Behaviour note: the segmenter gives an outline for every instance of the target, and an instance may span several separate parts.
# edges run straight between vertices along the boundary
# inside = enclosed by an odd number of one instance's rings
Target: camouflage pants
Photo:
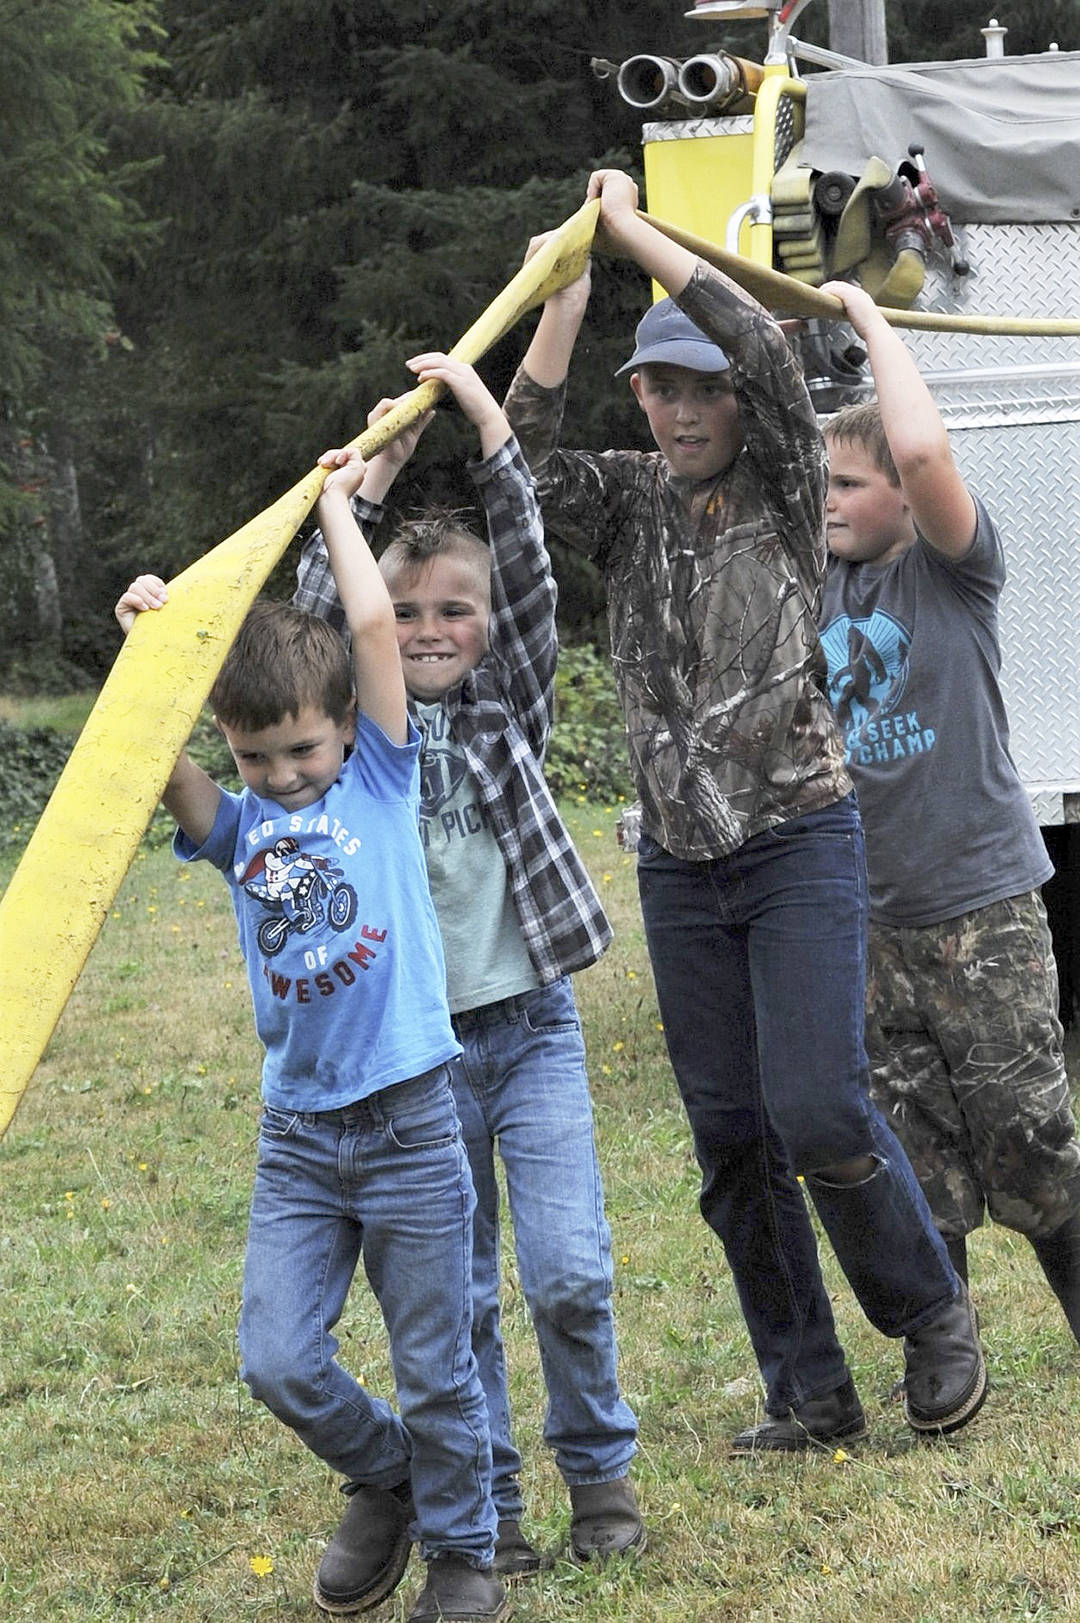
[[[904,928],[870,924],[866,1042],[871,1062],[871,1093],[905,1147],[941,1233],[958,1239],[981,1224],[985,1207],[994,1220],[1033,1238],[1051,1234],[1080,1208],[1080,1155],[1062,1052],[1055,965],[1045,911],[1038,893],[1030,892],[929,927]]]

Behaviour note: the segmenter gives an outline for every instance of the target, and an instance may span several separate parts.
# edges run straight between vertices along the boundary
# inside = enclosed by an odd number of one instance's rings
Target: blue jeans
[[[499,1310],[499,1197],[493,1158],[496,1139],[504,1166],[521,1284],[534,1324],[548,1396],[544,1435],[565,1480],[572,1484],[604,1482],[623,1476],[636,1450],[637,1421],[619,1393],[611,1296],[613,1278],[609,1228],[605,1219],[581,1029],[569,978],[550,986],[452,1017],[464,1054],[450,1069],[477,1196],[473,1254],[473,1343],[488,1404],[493,1453],[493,1495],[499,1516],[518,1519],[523,1508],[518,1478],[521,1461],[513,1442]]]
[[[795,1174],[801,1173],[842,1268],[870,1322],[888,1336],[900,1337],[938,1316],[961,1288],[903,1150],[868,1095],[868,1069],[863,1039],[867,899],[862,829],[852,797],[753,837],[725,859],[684,862],[643,836],[638,869],[642,909],[669,1053],[690,1122],[702,1175],[701,1211],[724,1245],[773,1414],[833,1390],[846,1380],[846,1365],[821,1276],[814,1234]],[[828,1183],[815,1173],[868,1154],[875,1162],[873,1174],[853,1186]]]
[[[496,1521],[490,1494],[490,1444],[485,1401],[470,1343],[471,1234],[474,1197],[445,1066],[339,1110],[305,1114],[263,1111],[246,1258],[240,1331],[242,1373],[253,1394],[350,1485],[390,1487],[411,1476],[423,1558],[452,1551],[483,1567],[492,1560]],[[371,1396],[337,1361],[338,1342],[333,1336],[360,1258],[387,1326],[401,1418],[383,1399]]]

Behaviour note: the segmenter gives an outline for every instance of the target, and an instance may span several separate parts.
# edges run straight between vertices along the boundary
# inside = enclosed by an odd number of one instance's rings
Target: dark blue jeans
[[[863,1032],[867,902],[862,828],[851,798],[754,836],[726,859],[684,862],[643,836],[638,871],[643,916],[669,1053],[690,1122],[702,1175],[701,1211],[724,1247],[766,1388],[768,1410],[779,1413],[843,1384],[846,1368],[819,1266],[813,1230],[795,1174],[802,1174],[835,1253],[869,1320],[884,1333],[898,1338],[936,1317],[960,1287],[904,1152],[869,1097]],[[814,1175],[867,1154],[875,1169],[863,1182],[839,1186]]]

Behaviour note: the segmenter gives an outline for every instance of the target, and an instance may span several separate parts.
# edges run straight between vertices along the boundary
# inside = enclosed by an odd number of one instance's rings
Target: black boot
[[[445,1619],[449,1623],[496,1623],[507,1615],[509,1609],[503,1584],[491,1569],[476,1569],[464,1557],[450,1553],[429,1560],[427,1582],[408,1616],[408,1623],[436,1623]]]
[[[613,1556],[636,1555],[645,1548],[647,1536],[632,1484],[626,1476],[605,1483],[570,1485],[569,1490],[572,1512],[570,1535],[571,1554],[574,1561],[581,1565],[593,1560],[602,1562]]]
[[[962,1285],[959,1296],[935,1319],[905,1337],[905,1414],[909,1425],[918,1432],[944,1435],[959,1429],[975,1417],[984,1402],[987,1390],[987,1375],[978,1332],[978,1321],[966,1287]]]
[[[318,1607],[336,1616],[346,1616],[373,1608],[396,1588],[405,1572],[411,1549],[410,1524],[414,1514],[410,1486],[407,1480],[389,1490],[361,1484],[350,1496],[347,1510],[320,1563],[314,1584],[314,1597]]]
[[[842,1386],[818,1398],[809,1400],[796,1409],[791,1407],[785,1414],[768,1415],[765,1420],[737,1434],[732,1441],[730,1451],[735,1457],[765,1452],[795,1453],[814,1448],[832,1448],[843,1442],[852,1443],[866,1436],[865,1415],[850,1375]]]
[[[1080,1213],[1074,1215],[1054,1233],[1045,1237],[1029,1237],[1039,1263],[1051,1287],[1059,1301],[1075,1338],[1080,1342]]]

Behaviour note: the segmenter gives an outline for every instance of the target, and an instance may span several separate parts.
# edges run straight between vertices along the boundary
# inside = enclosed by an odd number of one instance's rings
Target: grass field
[[[0,1369],[0,1616],[8,1623],[83,1623],[158,1618],[190,1623],[314,1619],[310,1577],[341,1509],[331,1475],[250,1399],[236,1377],[234,1332],[257,1119],[259,1062],[230,905],[216,873],[179,869],[165,850],[138,858],[42,1065],[0,1149],[0,1268],[5,1306]],[[728,1620],[926,1623],[1080,1618],[1080,1355],[1023,1242],[1006,1231],[983,1231],[972,1246],[972,1284],[981,1308],[994,1390],[978,1422],[951,1442],[917,1443],[889,1394],[901,1370],[900,1349],[868,1328],[824,1247],[836,1313],[872,1427],[867,1444],[796,1461],[728,1460],[725,1440],[761,1407],[755,1368],[720,1249],[696,1214],[697,1175],[664,1053],[629,863],[614,844],[614,807],[571,806],[573,829],[618,927],[617,942],[602,963],[579,978],[615,1251],[622,1380],[643,1427],[635,1477],[650,1529],[649,1552],[635,1564],[593,1574],[559,1559],[548,1576],[515,1592],[520,1623]],[[508,1247],[505,1310],[519,1438],[526,1459],[527,1531],[553,1551],[564,1543],[569,1516],[565,1493],[541,1441],[542,1391],[535,1351]],[[382,1329],[368,1293],[358,1285],[343,1326],[344,1357],[376,1390],[390,1390]],[[371,1617],[378,1623],[403,1619],[423,1577],[415,1560],[400,1591]]]

